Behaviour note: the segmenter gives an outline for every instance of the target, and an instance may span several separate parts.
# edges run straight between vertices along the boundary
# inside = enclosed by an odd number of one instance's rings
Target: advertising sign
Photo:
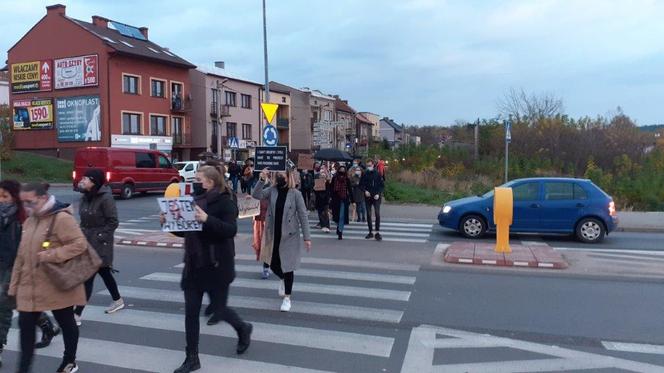
[[[255,158],[255,170],[260,171],[267,168],[271,171],[286,171],[287,147],[256,147]]]
[[[83,96],[60,98],[56,99],[56,124],[59,142],[72,142],[101,141],[101,134],[100,101],[99,96]]]
[[[40,61],[36,61],[13,64],[11,66],[11,85],[13,93],[20,93],[46,91],[52,90],[52,60],[42,60]]]
[[[53,101],[50,97],[46,99],[22,100],[17,100],[13,102],[13,129],[16,130],[43,129],[53,129]]]
[[[184,197],[162,198],[157,198],[157,199],[161,212],[165,214],[166,221],[162,228],[162,232],[175,232],[198,231],[202,231],[203,224],[195,220],[196,206],[192,196],[185,196]]]
[[[99,81],[98,74],[98,55],[89,55],[69,58],[59,59],[54,60],[55,72],[55,89],[60,89],[80,87],[97,86]]]

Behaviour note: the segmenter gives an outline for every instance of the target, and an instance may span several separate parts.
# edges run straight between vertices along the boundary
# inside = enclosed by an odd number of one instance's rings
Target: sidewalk
[[[618,231],[627,232],[643,232],[664,233],[664,212],[618,212],[619,224]]]

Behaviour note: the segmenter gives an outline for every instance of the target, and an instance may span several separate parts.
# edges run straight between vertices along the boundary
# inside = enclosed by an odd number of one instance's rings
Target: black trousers
[[[288,272],[284,273],[282,269],[279,251],[279,247],[278,242],[274,244],[271,263],[270,267],[274,274],[282,280],[284,280],[285,286],[285,294],[289,296],[291,295],[294,281],[294,272]]]
[[[373,198],[369,198],[365,198],[366,208],[366,216],[369,230],[369,234],[373,232],[372,219],[372,205],[375,210],[375,228],[376,232],[380,232],[380,209],[382,198],[376,200]]]
[[[215,314],[219,315],[223,321],[228,323],[239,333],[245,324],[236,312],[227,305],[229,293],[229,288],[230,284],[222,284],[213,289],[204,289],[192,286],[185,288],[184,292],[185,300],[185,317],[186,353],[197,353],[198,349],[200,334],[200,314],[204,292],[207,292],[210,296],[211,300],[214,300]]]
[[[29,372],[33,360],[36,338],[36,328],[42,312],[19,312],[20,341],[21,349],[21,353],[18,372]],[[73,307],[66,308],[52,311],[52,312],[62,331],[65,346],[63,361],[67,363],[71,363],[75,362],[79,335],[79,330],[75,322],[74,316]]]
[[[98,270],[97,274],[99,274],[103,280],[106,287],[111,295],[113,300],[116,301],[121,298],[118,288],[117,284],[113,276],[111,267],[103,267]],[[89,279],[85,282],[86,300],[87,298],[88,302],[92,295],[96,274]],[[74,312],[79,316],[81,316],[85,306],[76,306]]]

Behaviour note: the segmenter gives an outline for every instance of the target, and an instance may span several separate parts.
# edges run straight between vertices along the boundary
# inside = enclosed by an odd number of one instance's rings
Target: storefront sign
[[[275,146],[277,147],[257,147],[255,154],[255,170],[260,171],[267,168],[271,171],[286,171],[287,147]]]
[[[130,148],[135,149],[149,149],[153,147],[160,151],[168,153],[172,152],[173,139],[172,137],[164,136],[144,136],[122,135],[111,135],[111,146],[114,147]]]
[[[16,130],[43,129],[53,129],[53,100],[49,98],[47,99],[21,100],[17,100],[13,102],[13,129]]]
[[[55,89],[59,89],[94,86],[98,85],[98,55],[89,55],[70,58],[58,59],[54,61],[55,71]]]
[[[157,198],[161,212],[165,214],[166,221],[162,228],[162,232],[177,232],[198,231],[202,231],[202,223],[195,220],[196,206],[192,196],[184,196],[184,197],[164,198]]]
[[[40,61],[12,64],[11,67],[11,85],[13,93],[20,93],[46,91],[52,90],[52,60],[42,60]]]
[[[101,109],[99,96],[78,96],[74,97],[60,98],[56,100],[56,123],[59,142],[74,142],[101,141],[101,117],[100,113]]]

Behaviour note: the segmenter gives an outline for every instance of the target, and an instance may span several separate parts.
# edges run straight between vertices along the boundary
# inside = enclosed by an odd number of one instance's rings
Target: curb
[[[664,229],[660,228],[649,228],[643,227],[623,228],[619,227],[613,232],[617,232],[638,233],[664,233]]]
[[[145,241],[137,240],[123,240],[125,239],[116,241],[116,244],[123,245],[135,246],[148,247],[173,248],[182,248],[184,243],[170,242]]]
[[[484,251],[478,254],[476,245],[471,243],[453,243],[444,250],[443,260],[448,263],[455,264],[490,265],[488,266],[507,267],[540,268],[547,269],[566,269],[569,265],[562,257],[558,258],[557,255],[550,253],[551,248],[547,246],[545,247],[526,247],[533,254],[526,257],[519,252],[514,252],[507,254]]]

